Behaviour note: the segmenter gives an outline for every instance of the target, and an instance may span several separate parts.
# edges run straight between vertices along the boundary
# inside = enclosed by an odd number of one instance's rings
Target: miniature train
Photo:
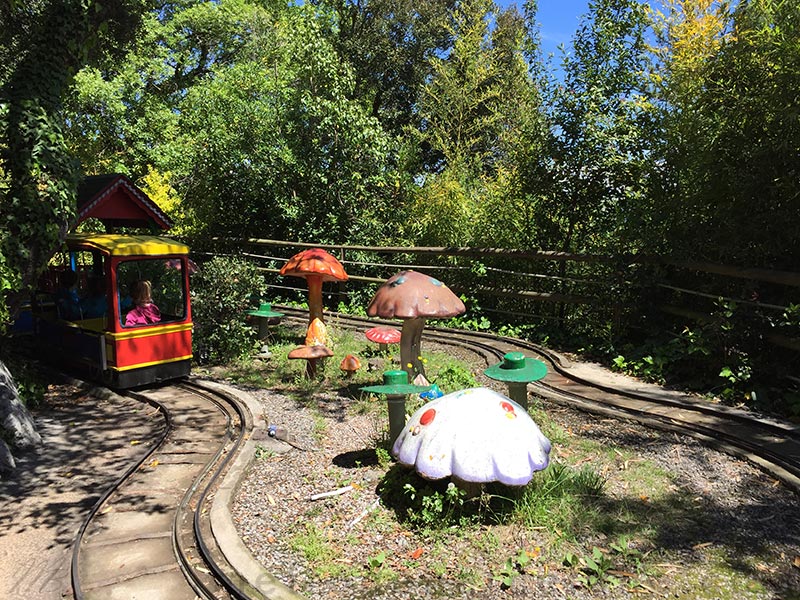
[[[189,375],[192,357],[192,321],[189,291],[191,262],[188,257],[189,247],[167,238],[153,236],[86,233],[75,233],[68,236],[65,250],[54,257],[42,279],[32,304],[34,332],[43,354],[61,364],[87,370],[91,378],[111,387],[124,389]],[[146,291],[148,303],[138,298]]]

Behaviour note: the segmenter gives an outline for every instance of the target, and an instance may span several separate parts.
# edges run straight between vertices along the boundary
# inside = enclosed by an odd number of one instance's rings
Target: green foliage
[[[340,60],[324,32],[330,17],[307,4],[284,14],[275,27],[258,30],[262,36],[252,48],[253,57],[230,66],[214,66],[214,76],[190,89],[182,106],[185,143],[195,172],[186,196],[200,223],[213,228],[209,233],[337,241],[344,239],[376,240],[384,238],[394,180],[388,161],[391,143],[378,122],[352,97],[354,83],[353,72]]]
[[[585,587],[590,589],[603,584],[615,587],[619,585],[622,573],[619,569],[618,560],[623,562],[622,568],[633,570],[635,574],[641,572],[644,568],[642,562],[644,556],[641,551],[631,546],[630,537],[623,535],[609,545],[611,550],[603,550],[593,545],[591,552],[586,554],[577,554],[573,552],[567,552],[562,560],[562,564],[567,567],[578,571],[578,582]],[[631,578],[628,582],[629,589],[635,589],[642,584],[634,578],[632,573],[625,571],[626,575]]]
[[[605,583],[614,586],[619,585],[619,579],[608,571],[613,570],[613,563],[596,545],[592,550],[590,554],[579,556],[573,553],[566,553],[562,564],[573,569],[580,568],[578,580],[581,584],[590,589],[599,584]]]
[[[355,75],[354,97],[359,98],[386,131],[399,136],[407,127],[420,128],[418,105],[424,83],[432,73],[429,58],[447,52],[451,42],[447,24],[454,4],[453,0],[372,0],[368,3],[330,1],[319,2],[335,12],[337,27],[332,30],[334,44],[340,56],[351,64]],[[414,159],[427,162],[425,155]]]
[[[653,108],[647,100],[648,81],[645,76],[647,64],[646,39],[648,20],[644,6],[636,0],[600,0],[592,3],[573,39],[574,52],[564,59],[565,80],[550,82],[547,89],[548,114],[554,134],[548,150],[552,159],[550,177],[556,187],[545,192],[534,212],[544,234],[541,243],[547,247],[566,251],[627,251],[639,236],[638,205],[648,186],[647,175],[652,157],[649,146],[649,137],[654,131],[651,115]]]
[[[411,523],[422,528],[440,528],[454,524],[463,524],[461,515],[466,493],[450,481],[443,492],[437,490],[423,489],[419,491],[412,483],[406,483],[403,487],[403,491],[410,505],[407,513]]]
[[[432,532],[444,530],[454,525],[464,526],[470,523],[473,517],[467,509],[466,492],[447,480],[431,482],[423,479],[414,472],[407,469],[396,466],[387,472],[379,484],[378,491],[386,504],[395,507],[401,519],[418,529]]]
[[[275,455],[274,451],[266,448],[260,444],[256,446],[254,455],[257,460],[265,460],[271,458]]]
[[[241,357],[254,348],[256,330],[246,323],[246,311],[253,307],[250,299],[264,296],[266,289],[262,276],[251,263],[233,258],[217,257],[201,265],[200,271],[192,278],[192,311],[194,326],[193,344],[196,358],[201,362],[221,362]]]
[[[597,500],[601,498],[605,480],[591,468],[585,467],[578,470],[559,463],[553,463],[544,471],[536,475],[529,484],[520,490],[513,490],[509,497],[513,503],[512,519],[523,524],[527,527],[546,527],[551,530],[578,531],[587,518]]]
[[[373,556],[368,559],[367,565],[370,570],[376,570],[380,569],[384,565],[386,558],[385,552],[381,551],[381,552]]]
[[[527,566],[531,560],[530,555],[522,548],[517,555],[507,559],[497,574],[492,578],[496,581],[499,581],[504,589],[511,588],[514,580],[519,575],[524,573]]]
[[[431,368],[430,375],[430,381],[437,384],[444,393],[448,393],[476,386],[477,382],[474,374],[466,367],[462,364],[457,362],[452,361],[437,370]]]
[[[688,3],[669,18],[665,27],[668,46],[660,91],[665,99],[664,172],[666,178],[655,202],[665,210],[659,220],[663,227],[653,238],[667,240],[672,254],[690,257],[700,256],[725,263],[792,269],[797,265],[797,246],[798,214],[790,198],[797,198],[796,149],[800,143],[800,127],[791,107],[796,104],[790,91],[800,82],[800,50],[795,41],[800,34],[796,8],[781,0],[755,0],[749,2],[708,4],[706,12],[698,11],[696,3]]]
[[[333,545],[319,528],[312,523],[305,523],[305,531],[298,531],[288,542],[291,549],[301,554],[310,565],[317,576],[323,578],[334,577],[345,571],[346,567],[335,560],[341,556],[341,549]]]
[[[75,210],[75,195],[79,175],[76,162],[67,150],[64,132],[66,122],[62,110],[62,98],[72,78],[84,64],[99,61],[101,56],[112,56],[132,38],[147,4],[144,0],[129,0],[114,3],[70,0],[66,2],[10,3],[3,11],[4,26],[0,44],[0,121],[0,232],[0,277],[3,287],[14,285],[12,293],[4,294],[11,316],[15,314],[24,296],[34,285],[39,274],[64,239]]]
[[[379,466],[384,469],[388,469],[392,462],[392,458],[389,451],[382,447],[376,447],[375,452],[378,463]]]

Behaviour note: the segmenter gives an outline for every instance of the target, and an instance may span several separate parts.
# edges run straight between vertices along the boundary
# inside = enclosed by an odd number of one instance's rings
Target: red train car
[[[54,258],[33,307],[35,333],[45,353],[60,362],[87,369],[93,377],[112,387],[128,388],[189,375],[192,356],[192,324],[189,288],[190,263],[186,245],[164,237],[131,235],[82,233],[68,235],[65,251]],[[147,289],[150,302],[143,302],[141,288]],[[146,305],[150,314],[141,317],[141,307]]]

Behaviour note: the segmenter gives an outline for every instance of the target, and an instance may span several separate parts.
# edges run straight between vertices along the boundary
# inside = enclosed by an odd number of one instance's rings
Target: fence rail
[[[447,283],[455,292],[476,300],[484,312],[505,315],[516,320],[533,319],[567,319],[577,310],[601,312],[617,324],[626,311],[649,308],[678,319],[702,320],[710,317],[718,300],[734,304],[766,321],[765,315],[787,310],[796,300],[795,288],[800,287],[800,273],[640,255],[606,256],[545,250],[519,250],[496,248],[376,246],[322,244],[255,238],[216,238],[214,254],[229,252],[255,262],[267,278],[269,284],[280,296],[292,291],[301,295],[305,289],[296,279],[278,277],[279,269],[288,258],[302,249],[320,247],[335,255],[345,267],[350,277],[347,286],[333,285],[325,292],[330,297],[340,298],[368,286],[377,286],[398,270],[413,269],[428,273]],[[800,350],[800,339],[773,333],[764,336],[784,348]]]

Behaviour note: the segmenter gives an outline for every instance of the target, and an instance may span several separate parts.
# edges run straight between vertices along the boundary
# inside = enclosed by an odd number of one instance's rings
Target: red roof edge
[[[163,230],[167,230],[173,226],[172,220],[140,189],[124,174],[107,174],[103,175],[85,177],[78,188],[77,216],[72,228],[89,218],[96,218],[109,227],[124,227],[149,228],[154,225]]]

